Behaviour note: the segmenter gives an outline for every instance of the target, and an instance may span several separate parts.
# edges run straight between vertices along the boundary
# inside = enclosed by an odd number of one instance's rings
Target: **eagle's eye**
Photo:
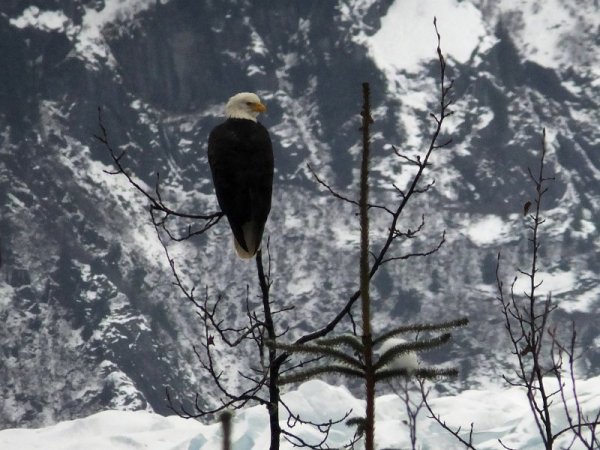
[[[246,102],[247,107],[248,106],[251,106],[252,104],[252,102],[248,102],[250,101]]]

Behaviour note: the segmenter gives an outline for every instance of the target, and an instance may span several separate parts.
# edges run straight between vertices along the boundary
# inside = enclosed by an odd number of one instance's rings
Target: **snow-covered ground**
[[[146,412],[105,411],[86,418],[63,422],[43,429],[11,429],[0,431],[0,449],[89,450],[127,450],[140,449],[163,450],[217,450],[221,448],[219,424],[204,425],[198,422],[177,417],[165,417]],[[524,450],[541,448],[541,444],[523,392],[515,388],[505,389],[497,388],[485,390],[470,390],[453,397],[440,397],[430,400],[435,412],[454,428],[462,427],[462,436],[466,437],[473,422],[473,442],[478,449],[502,449],[499,438],[509,447]],[[310,381],[285,394],[285,400],[301,417],[320,421],[338,417],[352,409],[351,416],[362,414],[364,402],[357,399],[343,386],[332,386],[319,381]],[[379,448],[410,448],[409,432],[405,423],[404,405],[394,394],[379,396],[376,407],[377,413],[376,435]],[[236,413],[234,423],[233,450],[265,450],[269,442],[268,422],[265,407],[256,406]],[[423,412],[419,416],[417,436],[420,449],[460,449],[465,447]],[[600,376],[578,382],[578,398],[585,413],[595,416],[600,409]],[[328,441],[330,448],[342,447],[353,436],[353,431],[342,424],[334,427]],[[556,431],[566,424],[562,403],[557,398],[552,408]],[[308,441],[319,438],[313,429],[296,427],[295,431]],[[557,449],[570,440],[567,434],[557,444]],[[292,444],[282,443],[282,449],[293,449]],[[576,443],[572,449],[584,448]],[[573,396],[567,395],[569,403]]]

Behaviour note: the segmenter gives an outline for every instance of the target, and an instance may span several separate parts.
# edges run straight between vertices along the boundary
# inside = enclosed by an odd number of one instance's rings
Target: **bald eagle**
[[[258,114],[267,110],[256,94],[244,92],[230,98],[225,107],[226,120],[211,131],[208,143],[208,157],[217,199],[222,212],[226,215],[234,237],[234,245],[238,255],[245,259],[252,258],[260,248],[264,227],[270,211],[274,165],[272,143],[267,129],[257,121]]]

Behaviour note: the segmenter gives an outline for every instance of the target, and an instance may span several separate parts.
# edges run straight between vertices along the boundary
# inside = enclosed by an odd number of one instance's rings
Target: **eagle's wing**
[[[271,140],[267,131],[262,125],[251,121],[231,119],[214,128],[209,137],[208,154],[215,190],[220,207],[227,217],[237,243],[246,254],[240,256],[252,257],[260,247],[264,226],[270,211],[273,174],[273,156]]]
[[[272,190],[274,167],[274,160],[271,140],[268,131],[259,122],[255,124],[255,132],[252,133],[253,137],[250,143],[251,146],[250,153],[254,155],[250,162],[251,168],[249,180],[248,184],[251,208],[251,219],[249,228],[245,234],[246,241],[252,241],[252,248],[248,249],[254,253],[259,249],[266,222],[271,209]]]

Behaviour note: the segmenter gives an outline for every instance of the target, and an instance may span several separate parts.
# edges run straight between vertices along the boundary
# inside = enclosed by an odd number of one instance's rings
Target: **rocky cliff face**
[[[391,183],[405,183],[411,170],[393,155],[390,143],[412,154],[422,148],[432,130],[427,114],[435,105],[437,75],[434,32],[427,17],[426,33],[433,35],[430,55],[421,55],[416,69],[407,69],[410,53],[391,64],[399,43],[419,37],[404,34],[391,43],[381,36],[407,17],[422,18],[419,8],[407,1],[404,12],[393,1],[284,2],[165,0],[4,2],[0,8],[0,53],[4,66],[0,73],[0,321],[0,422],[3,426],[36,425],[79,416],[105,408],[151,409],[166,414],[165,386],[173,390],[176,401],[189,401],[195,391],[208,398],[211,393],[191,347],[202,339],[198,317],[172,285],[168,264],[148,218],[145,201],[120,178],[104,172],[111,169],[108,152],[91,137],[98,129],[97,107],[101,107],[113,147],[126,150],[125,165],[151,190],[160,171],[164,198],[178,208],[198,213],[217,210],[205,154],[206,135],[221,118],[224,101],[234,92],[257,91],[270,107],[262,121],[271,131],[277,156],[273,209],[268,228],[272,258],[273,296],[279,306],[296,305],[281,323],[299,332],[319,326],[356,289],[358,225],[352,208],[328,196],[314,181],[305,166],[308,162],[341,191],[353,195],[359,150],[360,82],[370,81],[375,105],[373,194],[381,203],[398,201]],[[433,257],[386,266],[375,279],[376,325],[381,330],[391,323],[444,320],[467,314],[472,321],[443,355],[425,355],[433,362],[451,359],[462,368],[461,379],[447,387],[465,387],[484,378],[498,381],[509,357],[494,293],[496,253],[502,251],[504,269],[510,277],[528,249],[521,207],[532,195],[525,168],[537,166],[541,128],[548,127],[548,171],[557,177],[549,191],[542,258],[545,282],[559,305],[557,321],[577,320],[581,342],[589,349],[581,361],[581,375],[596,373],[600,365],[593,314],[598,305],[599,155],[597,57],[592,55],[599,26],[585,12],[593,2],[562,10],[557,19],[544,4],[533,2],[519,11],[501,2],[461,2],[440,2],[439,23],[447,19],[442,45],[463,27],[476,25],[471,52],[448,54],[455,84],[455,113],[446,132],[454,146],[435,155],[428,180],[435,178],[435,190],[416,199],[402,225],[413,228],[426,214],[426,230],[420,239],[403,243],[396,254],[431,248],[445,229],[448,243]],[[225,297],[223,315],[242,318],[247,285],[256,294],[253,265],[235,259],[225,222],[203,236],[170,248],[187,283]],[[232,374],[247,360],[223,351],[223,366]],[[374,212],[374,248],[380,245],[386,222]],[[536,30],[549,38],[543,48],[530,24],[555,23],[554,31]]]

